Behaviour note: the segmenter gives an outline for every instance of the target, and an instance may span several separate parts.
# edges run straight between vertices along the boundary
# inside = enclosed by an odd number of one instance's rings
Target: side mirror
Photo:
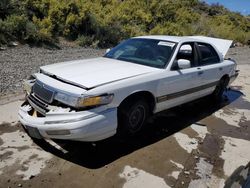
[[[107,50],[106,48],[106,53],[108,53],[111,49],[109,47]]]
[[[186,69],[191,67],[191,62],[189,60],[183,59],[179,59],[177,62],[179,68],[182,69]]]

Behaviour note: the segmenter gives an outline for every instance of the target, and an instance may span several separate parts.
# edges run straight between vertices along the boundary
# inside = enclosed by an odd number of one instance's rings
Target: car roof
[[[181,36],[176,36],[160,35],[149,35],[147,36],[143,36],[133,37],[136,38],[150,39],[163,40],[175,42],[179,42],[183,40],[185,38]]]
[[[226,54],[230,47],[232,43],[232,40],[223,39],[210,37],[202,36],[177,36],[159,35],[149,35],[147,36],[143,36],[135,37],[133,38],[151,39],[162,40],[176,42],[176,43],[193,41],[194,42],[203,42],[208,43],[212,45],[225,57]]]

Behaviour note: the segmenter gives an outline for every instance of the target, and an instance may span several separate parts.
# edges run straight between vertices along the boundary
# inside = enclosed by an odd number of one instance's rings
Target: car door
[[[194,45],[196,45],[197,51],[199,55],[198,66],[200,70],[199,74],[203,85],[203,90],[201,90],[201,95],[204,95],[212,93],[214,91],[215,87],[222,76],[223,76],[224,68],[217,53],[213,47],[210,44],[198,42]]]
[[[199,97],[198,87],[201,85],[201,78],[199,74],[200,70],[198,66],[198,56],[194,42],[191,43],[185,43],[181,45],[175,59],[170,71],[166,72],[166,77],[162,78],[159,82],[157,89],[157,99],[156,97],[157,105],[157,111],[159,111],[173,107],[195,99]],[[189,60],[191,63],[191,67],[183,69],[178,68],[177,60],[182,59]]]

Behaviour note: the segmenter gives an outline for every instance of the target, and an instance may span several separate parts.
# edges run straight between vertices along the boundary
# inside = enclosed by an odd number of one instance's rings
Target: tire
[[[220,102],[222,100],[224,91],[226,91],[227,86],[229,82],[229,80],[226,76],[225,78],[222,78],[217,85],[213,93],[212,92],[212,97],[215,101]]]
[[[135,100],[131,100],[124,103],[118,108],[118,131],[117,129],[118,135],[127,136],[131,136],[135,135],[141,131],[142,130],[145,123],[146,122],[149,115],[149,107],[148,103],[144,100],[140,99],[137,101],[134,99]]]

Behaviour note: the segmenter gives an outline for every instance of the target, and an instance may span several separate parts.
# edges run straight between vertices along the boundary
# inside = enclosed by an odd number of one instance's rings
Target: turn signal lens
[[[86,97],[79,100],[78,105],[80,107],[96,106],[101,105],[107,104],[111,102],[112,102],[113,98],[113,94],[104,94],[106,95],[94,96]]]

